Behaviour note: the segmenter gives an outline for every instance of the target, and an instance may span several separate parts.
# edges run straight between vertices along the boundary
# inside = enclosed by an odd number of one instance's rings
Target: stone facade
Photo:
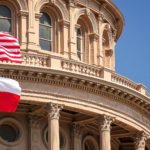
[[[0,113],[0,149],[5,150],[66,150],[144,150],[150,150],[150,144],[149,140],[150,132],[150,96],[145,87],[115,73],[115,45],[122,32],[124,23],[124,19],[121,13],[111,0],[12,0],[0,0],[0,30],[9,32],[19,39],[23,60],[23,64],[16,64],[5,61],[0,61],[0,76],[11,78],[18,80],[22,88],[21,99],[16,113]]]

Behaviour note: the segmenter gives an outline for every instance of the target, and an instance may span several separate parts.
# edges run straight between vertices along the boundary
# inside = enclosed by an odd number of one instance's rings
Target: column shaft
[[[108,131],[104,130],[106,131],[101,131],[100,144],[101,142],[100,146],[101,146],[100,150],[111,150],[111,146],[110,139],[111,141],[110,135],[110,131]]]
[[[56,119],[51,119],[50,121],[49,119],[48,128],[48,150],[59,150],[59,144],[60,146],[59,142],[60,144],[59,137],[59,121]]]

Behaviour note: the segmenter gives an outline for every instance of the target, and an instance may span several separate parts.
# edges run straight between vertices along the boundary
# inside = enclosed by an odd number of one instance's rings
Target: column
[[[72,149],[75,150],[81,150],[82,148],[82,144],[81,140],[82,141],[81,134],[80,130],[81,132],[81,126],[78,124],[73,124],[72,132],[73,130],[72,135],[72,142],[73,140],[72,147],[73,145]]]
[[[62,106],[60,106],[57,104],[49,104],[48,107],[49,107],[48,110],[48,150],[60,150],[59,132],[59,121],[60,111],[62,108]]]
[[[140,132],[137,136],[135,140],[135,150],[145,150],[146,141],[148,137],[148,135],[144,132]]]
[[[104,115],[100,120],[100,150],[111,150],[111,136],[110,134],[111,124],[114,120],[115,119],[109,116]]]

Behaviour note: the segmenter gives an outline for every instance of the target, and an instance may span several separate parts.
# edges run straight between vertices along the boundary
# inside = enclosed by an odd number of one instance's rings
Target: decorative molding
[[[14,0],[16,1],[11,1],[14,5],[18,4],[16,5],[20,7],[18,8],[23,11],[28,11],[28,5],[26,0]],[[4,1],[5,1],[6,0],[4,0]],[[9,0],[9,2],[10,2],[10,1]]]
[[[18,80],[23,84],[23,82],[36,83],[36,84],[40,83],[47,85],[55,85],[55,86],[78,89],[81,91],[85,91],[88,93],[94,94],[96,96],[100,96],[108,98],[112,101],[122,104],[131,108],[136,111],[142,115],[143,113],[143,117],[142,117],[137,114],[136,114],[135,118],[131,115],[135,112],[128,113],[125,115],[132,117],[139,122],[143,124],[143,121],[145,126],[149,127],[149,120],[148,120],[150,112],[150,103],[148,102],[149,98],[145,96],[134,90],[125,87],[121,87],[120,85],[112,83],[113,82],[104,81],[103,79],[99,78],[87,77],[84,75],[73,76],[73,74],[63,71],[54,71],[54,73],[51,69],[45,68],[42,69],[38,67],[33,67],[35,68],[28,66],[26,69],[26,66],[22,67],[23,66],[18,65],[10,64],[5,64],[7,65],[2,64],[0,70],[0,76],[5,77],[12,78]],[[23,89],[23,92],[39,94],[53,94],[51,93],[38,91],[30,90]],[[92,104],[97,105],[97,101],[88,101],[78,98],[78,102],[79,101],[83,102],[84,100],[88,105],[88,103]],[[121,113],[125,113],[121,109],[120,111]],[[113,110],[115,106],[113,104],[112,108]],[[62,97],[63,96],[58,94],[58,96]],[[71,100],[71,97],[67,97],[67,99],[70,98]],[[127,96],[126,94],[122,93],[127,93]],[[119,112],[118,108],[117,109]]]
[[[76,80],[73,80],[73,78],[66,75],[61,75],[61,74],[58,76],[52,73],[48,73],[50,72],[45,68],[45,72],[44,69],[44,67],[42,73],[40,68],[40,71],[39,68],[33,68],[28,66],[27,70],[22,68],[22,66],[15,66],[15,70],[14,67],[14,65],[11,65],[11,64],[5,67],[4,66],[6,65],[1,66],[0,73],[1,76],[4,77],[12,78],[21,81],[32,81],[36,83],[42,83],[60,85],[73,88],[77,88],[88,92],[93,93],[97,95],[101,95],[107,97],[109,97],[113,100],[115,100],[129,104],[129,105],[138,109],[138,111],[140,110],[144,113],[145,111],[147,115],[148,114],[150,113],[150,105],[146,100],[142,98],[144,96],[141,95],[141,98],[139,97],[134,94],[126,92],[129,95],[125,95],[125,97],[121,97],[121,94],[125,92],[124,90],[121,89],[123,88],[118,87],[118,85],[114,87],[114,90],[111,90],[111,93],[108,92],[111,87],[110,83],[109,86],[104,85],[104,83],[103,82],[99,83],[93,81],[92,84],[89,84],[89,81],[85,79],[84,81],[81,77],[81,79],[77,77]],[[141,106],[141,99],[146,103],[143,103]],[[99,78],[98,78],[99,80],[101,79]]]
[[[46,4],[50,4],[49,3],[52,5],[56,6],[61,13],[62,17],[61,19],[68,21],[69,21],[69,11],[68,11],[66,6],[64,2],[61,0],[41,0],[43,1],[39,0],[38,0],[35,5],[35,11],[36,13],[40,13],[41,8]]]
[[[76,24],[80,16],[84,15],[88,15],[87,16],[89,19],[92,25],[93,32],[97,34],[98,34],[98,26],[97,21],[95,16],[91,10],[87,8],[79,8],[81,9],[76,9],[76,14],[75,12],[73,19],[74,17],[75,22],[74,20],[75,24]]]

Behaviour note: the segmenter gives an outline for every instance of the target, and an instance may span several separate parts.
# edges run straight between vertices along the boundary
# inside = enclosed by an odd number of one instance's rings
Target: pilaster
[[[91,34],[90,33],[90,38],[92,42],[92,48],[89,50],[91,50],[90,55],[90,64],[93,65],[97,65],[97,60],[98,46],[98,42],[99,36],[95,33]]]
[[[76,60],[78,60],[77,56],[76,47],[76,39],[75,30],[75,26],[76,22],[74,22],[75,7],[76,3],[75,0],[69,0],[69,8],[70,22],[70,34],[69,38],[70,36],[69,40],[71,40],[69,42],[70,58]]]
[[[29,140],[30,140],[29,143],[30,143],[29,148],[31,150],[38,150],[39,149],[40,137],[41,135],[40,130],[40,126],[39,117],[37,116],[31,116],[33,115],[29,116],[29,137],[30,135]]]
[[[60,40],[60,53],[64,55],[64,57],[68,58],[69,56],[69,45],[68,47],[69,39],[69,29],[70,25],[68,21],[63,20],[59,22],[62,29],[62,34],[60,35],[62,40],[61,42]]]
[[[78,124],[73,124],[72,129],[73,143],[73,150],[81,150],[82,148],[82,142],[81,144],[82,140],[81,131],[81,126]]]
[[[27,31],[27,26],[28,12],[26,11],[20,11],[18,15],[20,19],[20,26],[19,30],[20,28],[19,32],[19,36],[18,34],[19,38],[22,51],[23,50],[27,50],[27,35],[26,37]]]
[[[34,52],[39,50],[39,40],[37,43],[37,41],[39,38],[39,36],[37,32],[39,29],[39,22],[38,20],[38,25],[36,21],[37,21],[35,16],[35,12],[34,8],[35,2],[34,0],[28,0],[29,10],[28,25],[28,29],[27,33],[28,43],[27,48],[29,51],[33,51]]]

